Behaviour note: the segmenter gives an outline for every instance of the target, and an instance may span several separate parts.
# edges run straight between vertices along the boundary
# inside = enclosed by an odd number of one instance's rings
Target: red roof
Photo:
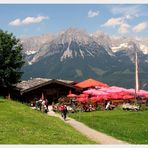
[[[108,85],[99,81],[97,81],[93,79],[88,79],[86,80],[76,84],[75,86],[82,88],[86,88],[95,87],[102,87],[100,88],[105,87],[110,87]]]

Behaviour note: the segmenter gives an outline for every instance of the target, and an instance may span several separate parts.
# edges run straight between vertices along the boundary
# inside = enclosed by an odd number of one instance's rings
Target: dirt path
[[[68,124],[69,124],[73,127],[78,131],[82,133],[84,135],[96,142],[102,144],[128,144],[128,143],[114,138],[114,137],[109,136],[103,133],[102,133],[90,128],[82,123],[77,121],[73,119],[68,117],[66,120],[67,121],[64,121],[62,117],[58,114],[57,115],[54,111],[53,113],[51,106],[49,106],[49,110],[48,115],[53,116],[59,117],[59,118]]]

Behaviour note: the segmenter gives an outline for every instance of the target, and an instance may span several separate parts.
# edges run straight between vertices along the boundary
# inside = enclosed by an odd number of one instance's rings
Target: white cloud
[[[36,17],[26,17],[23,21],[22,19],[22,24],[28,24],[39,23],[44,20],[49,18],[44,16],[43,16],[40,16]]]
[[[123,34],[128,33],[129,29],[131,26],[128,24],[124,23],[120,25],[118,31],[119,33]]]
[[[134,32],[140,32],[147,28],[148,28],[148,22],[144,22],[137,24],[133,29]]]
[[[94,17],[99,15],[99,11],[95,11],[89,10],[88,13],[88,17]]]
[[[108,27],[116,27],[114,26],[118,27],[118,32],[122,34],[128,33],[129,30],[131,26],[127,23],[125,18],[123,17],[119,17],[117,18],[111,18],[108,20],[106,22],[103,26]]]
[[[118,18],[111,18],[103,25],[109,27],[113,26],[117,26],[122,24],[124,20],[122,20],[124,19],[120,17]]]
[[[13,26],[17,26],[21,25],[21,20],[20,19],[16,19],[12,21],[8,24]]]
[[[9,25],[15,26],[26,25],[39,23],[46,19],[48,19],[48,17],[46,16],[38,16],[36,17],[26,17],[25,19],[21,20],[20,19],[16,19],[10,22]]]
[[[142,14],[140,8],[140,6],[136,6],[138,5],[134,6],[123,6],[125,7],[121,6],[120,6],[112,8],[111,12],[114,14],[119,14],[123,15],[126,19],[130,19],[141,16]]]

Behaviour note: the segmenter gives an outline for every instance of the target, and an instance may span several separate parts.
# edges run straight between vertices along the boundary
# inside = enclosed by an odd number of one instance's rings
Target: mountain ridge
[[[137,39],[121,37],[116,39],[112,38],[108,35],[103,32],[98,32],[91,34],[87,33],[86,31],[74,28],[70,28],[60,33],[41,45],[39,49],[35,52],[29,55],[26,54],[26,51],[30,51],[28,49],[24,49],[24,53],[26,56],[26,63],[22,70],[25,72],[22,79],[28,79],[31,77],[43,77],[59,79],[66,79],[80,81],[86,79],[90,77],[100,80],[112,85],[119,85],[123,86],[128,87],[134,86],[134,67],[135,51],[138,52],[140,71],[142,79],[141,83],[146,83],[145,87],[148,87],[148,76],[146,76],[148,73],[147,63],[148,61],[147,43],[147,39],[137,41]],[[141,49],[140,44],[144,44],[146,48]]]

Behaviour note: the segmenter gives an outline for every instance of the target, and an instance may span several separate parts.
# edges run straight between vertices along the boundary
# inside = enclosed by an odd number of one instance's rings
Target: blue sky
[[[39,35],[50,32],[55,33],[62,31],[70,27],[79,28],[85,30],[90,33],[99,30],[103,31],[110,35],[119,36],[117,35],[131,36],[144,37],[148,37],[148,4],[142,4],[144,5],[136,4],[135,5],[129,4],[128,5],[124,4],[116,5],[118,4],[0,4],[0,28],[7,31],[12,32],[18,37],[22,37]]]

